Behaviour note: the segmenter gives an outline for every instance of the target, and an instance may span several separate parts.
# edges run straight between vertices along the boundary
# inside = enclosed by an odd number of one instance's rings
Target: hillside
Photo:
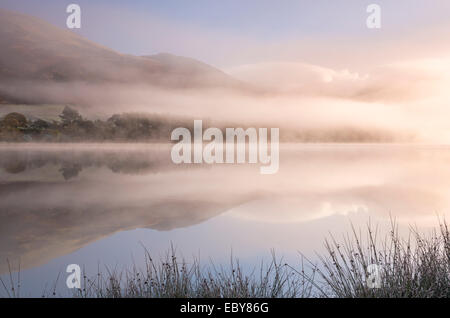
[[[40,19],[26,15],[0,9],[0,100],[4,102],[20,98],[18,82],[33,81],[41,84],[49,82],[63,83],[72,82],[81,82],[107,84],[114,83],[154,85],[166,88],[214,87],[237,87],[240,83],[216,68],[194,60],[167,54],[161,54],[142,57],[123,54],[97,44],[86,39],[69,30],[59,28]]]

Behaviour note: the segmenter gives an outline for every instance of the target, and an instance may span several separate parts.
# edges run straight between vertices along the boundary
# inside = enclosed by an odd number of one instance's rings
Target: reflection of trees
[[[131,174],[137,174],[150,173],[175,169],[182,169],[188,167],[173,164],[167,150],[163,151],[142,151],[138,150],[132,151],[100,151],[96,150],[76,151],[65,150],[57,151],[37,151],[15,150],[2,150],[0,157],[0,168],[7,173],[12,174],[17,174],[51,165],[56,166],[60,174],[67,180],[77,177],[83,169],[93,167],[95,168],[106,167],[114,173]]]
[[[17,174],[22,172],[26,170],[27,166],[25,162],[21,161],[9,161],[11,162],[7,162],[3,167],[5,171],[11,174]]]
[[[80,164],[76,163],[72,163],[64,162],[59,170],[66,181],[72,178],[77,177],[80,172],[82,171],[82,167]]]
[[[170,158],[170,145],[139,148],[122,146],[106,147],[78,146],[66,147],[4,147],[0,153],[0,274],[7,271],[6,258],[16,263],[19,258],[22,268],[44,263],[54,258],[71,252],[89,243],[108,236],[119,231],[141,228],[168,230],[197,224],[216,216],[228,209],[247,201],[247,195],[219,196],[204,196],[201,191],[186,197],[184,191],[180,191],[179,176],[168,172],[167,191],[160,191],[162,186],[156,174],[165,171],[192,169],[199,169],[190,165],[185,166],[173,164]],[[154,174],[138,180],[133,176],[122,176],[118,178],[106,175],[99,169],[103,167],[120,174]],[[59,173],[68,182],[52,178],[54,172]],[[82,179],[78,177],[83,169],[90,169]],[[5,174],[24,174],[19,177],[10,175],[5,178]],[[149,180],[143,186],[142,180]]]

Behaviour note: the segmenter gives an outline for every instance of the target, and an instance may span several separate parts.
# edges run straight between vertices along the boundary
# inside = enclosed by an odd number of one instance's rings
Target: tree
[[[61,115],[58,116],[61,118],[63,126],[64,125],[70,125],[77,122],[82,121],[82,117],[77,110],[70,108],[72,107],[66,106],[65,107]]]
[[[22,114],[15,112],[6,115],[1,122],[1,126],[11,128],[15,128],[24,127],[27,125],[27,121],[26,117]]]
[[[23,130],[26,129],[28,124],[27,120],[25,116],[17,112],[13,112],[6,115],[0,122],[0,139],[3,140],[14,141],[20,141],[23,135]]]

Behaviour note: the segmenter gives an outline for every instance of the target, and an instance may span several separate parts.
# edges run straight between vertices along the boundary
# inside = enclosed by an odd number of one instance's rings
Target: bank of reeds
[[[346,236],[339,240],[332,236],[325,240],[326,253],[317,255],[316,260],[312,261],[301,255],[301,264],[287,264],[273,254],[270,262],[264,263],[252,270],[245,270],[236,258],[231,257],[228,266],[217,266],[213,263],[204,266],[195,258],[190,262],[180,257],[173,247],[162,259],[153,259],[149,252],[145,250],[145,267],[122,270],[106,268],[92,277],[83,272],[81,279],[81,288],[74,290],[72,297],[116,298],[134,297],[169,298],[173,297],[190,298],[204,297],[221,298],[244,298],[345,297],[450,297],[450,232],[446,222],[441,222],[439,229],[427,234],[420,233],[412,227],[408,238],[400,237],[396,224],[392,224],[391,231],[380,238],[380,233],[370,225],[363,231],[353,228]],[[9,281],[0,281],[6,296],[18,298],[20,287],[20,275],[16,281],[11,273]],[[43,296],[59,296],[55,287],[47,292]]]

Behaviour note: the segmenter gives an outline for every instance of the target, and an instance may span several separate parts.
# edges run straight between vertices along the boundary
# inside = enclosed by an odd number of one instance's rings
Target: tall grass
[[[312,285],[306,278],[299,279],[298,275],[272,253],[272,260],[266,264],[262,262],[257,270],[244,271],[238,260],[231,256],[229,267],[217,267],[213,264],[205,267],[200,265],[199,261],[195,258],[192,263],[178,257],[176,251],[172,248],[162,260],[155,261],[146,249],[145,254],[145,268],[139,269],[134,266],[131,270],[107,270],[105,275],[99,271],[96,277],[90,279],[84,274],[82,288],[73,293],[75,297],[97,297],[118,298],[129,297],[138,298],[142,297],[161,298],[196,298],[200,297],[209,298],[278,298],[311,297]]]
[[[116,298],[140,297],[161,298],[179,297],[184,298],[277,298],[320,297],[356,298],[375,297],[450,297],[450,232],[446,222],[442,222],[438,229],[427,235],[419,233],[416,228],[411,228],[408,238],[402,238],[399,234],[397,225],[392,221],[390,232],[381,238],[378,230],[369,224],[365,230],[357,230],[352,226],[351,231],[339,241],[333,236],[325,240],[325,253],[317,255],[317,261],[313,262],[302,255],[300,264],[290,265],[275,256],[274,251],[270,261],[250,270],[244,270],[238,259],[231,256],[229,266],[216,266],[212,262],[204,267],[196,257],[190,263],[180,256],[173,247],[165,256],[156,260],[145,249],[145,266],[121,270],[107,268],[100,271],[92,278],[83,272],[81,288],[74,290],[73,297]],[[10,272],[9,281],[0,280],[7,297],[20,297],[20,271],[16,280]],[[56,296],[56,282],[51,291],[42,295],[48,297]],[[371,271],[374,267],[379,270],[378,275]]]
[[[312,282],[322,296],[345,298],[351,297],[360,298],[373,297],[394,298],[431,298],[450,297],[450,235],[447,223],[443,222],[437,231],[433,231],[429,236],[420,233],[414,228],[410,228],[410,236],[406,239],[402,239],[398,233],[398,228],[393,222],[389,234],[381,240],[378,238],[379,233],[369,225],[365,233],[365,237],[352,226],[351,234],[346,236],[342,241],[337,241],[333,236],[325,241],[326,255],[318,255],[319,264],[308,263],[319,273],[316,282]],[[378,275],[373,269],[378,269]]]

